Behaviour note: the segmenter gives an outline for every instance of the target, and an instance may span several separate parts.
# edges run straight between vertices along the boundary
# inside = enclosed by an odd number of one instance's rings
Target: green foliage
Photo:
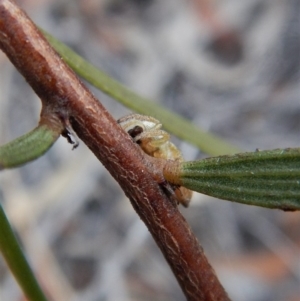
[[[285,210],[300,210],[300,147],[293,149],[280,149],[268,151],[259,151],[239,154],[231,156],[227,156],[215,157],[192,162],[184,162],[179,176],[183,186],[192,190],[215,197],[245,204]]]
[[[59,137],[60,133],[55,131],[51,129],[46,125],[40,125],[28,133],[0,147],[0,169],[10,168],[17,167],[21,165],[36,159],[45,153],[53,144]]]
[[[47,300],[36,279],[21,249],[10,225],[3,210],[1,204],[0,206],[0,250],[6,262],[17,281],[21,287],[24,293],[30,301],[47,301]]]

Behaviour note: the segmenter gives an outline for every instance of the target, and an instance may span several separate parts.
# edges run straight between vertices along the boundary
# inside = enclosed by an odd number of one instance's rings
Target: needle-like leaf
[[[300,148],[295,148],[291,149],[280,149],[265,151],[260,151],[238,154],[231,156],[214,157],[192,162],[183,162],[175,170],[175,175],[170,168],[165,171],[165,176],[167,180],[183,186],[189,189],[218,198],[246,204],[285,210],[300,210]]]
[[[40,125],[28,133],[0,147],[0,169],[10,168],[17,167],[38,158],[44,154],[53,144],[58,138],[61,132],[51,128],[47,125]]]
[[[33,301],[48,301],[37,281],[21,249],[16,237],[2,208],[1,203],[0,205],[0,251],[5,259],[6,262],[14,276],[20,285],[22,289],[28,300]]]

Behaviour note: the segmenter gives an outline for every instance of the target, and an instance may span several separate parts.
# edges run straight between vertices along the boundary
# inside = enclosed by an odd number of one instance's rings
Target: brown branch
[[[173,271],[188,300],[229,300],[207,260],[202,249],[187,223],[173,204],[165,195],[151,173],[151,167],[158,162],[151,160],[143,154],[137,145],[133,144],[128,135],[117,125],[115,121],[79,80],[70,68],[63,63],[59,57],[49,45],[35,26],[21,10],[11,0],[0,0],[0,46],[12,62],[42,100],[43,106],[42,114],[51,114],[59,117],[62,121],[69,120],[78,135],[88,146],[108,170],[120,185],[130,200],[133,206],[150,231]]]

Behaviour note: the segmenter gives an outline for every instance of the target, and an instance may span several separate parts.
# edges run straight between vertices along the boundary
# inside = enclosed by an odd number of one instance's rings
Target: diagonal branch
[[[62,62],[60,58],[49,45],[35,26],[13,1],[7,0],[0,0],[0,47],[28,82],[41,99],[43,104],[42,115],[60,119],[64,122],[69,120],[77,134],[87,145],[108,170],[120,185],[130,200],[134,208],[148,228],[172,269],[188,300],[229,300],[207,260],[202,249],[187,223],[176,208],[163,192],[151,173],[151,167],[156,161],[150,161],[130,139],[128,135],[123,131],[100,103],[78,79],[71,69]]]

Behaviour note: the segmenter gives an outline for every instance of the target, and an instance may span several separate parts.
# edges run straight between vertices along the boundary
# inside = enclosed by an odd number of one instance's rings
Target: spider
[[[152,117],[136,114],[130,114],[121,118],[117,121],[124,130],[130,135],[134,142],[138,144],[145,153],[155,158],[159,158],[176,161],[183,161],[183,157],[181,153],[173,143],[169,141],[171,136],[165,131],[161,130],[162,124],[156,119]],[[181,204],[185,207],[187,207],[191,199],[192,195],[192,191],[182,186],[173,185],[169,183],[175,195],[177,202]]]

